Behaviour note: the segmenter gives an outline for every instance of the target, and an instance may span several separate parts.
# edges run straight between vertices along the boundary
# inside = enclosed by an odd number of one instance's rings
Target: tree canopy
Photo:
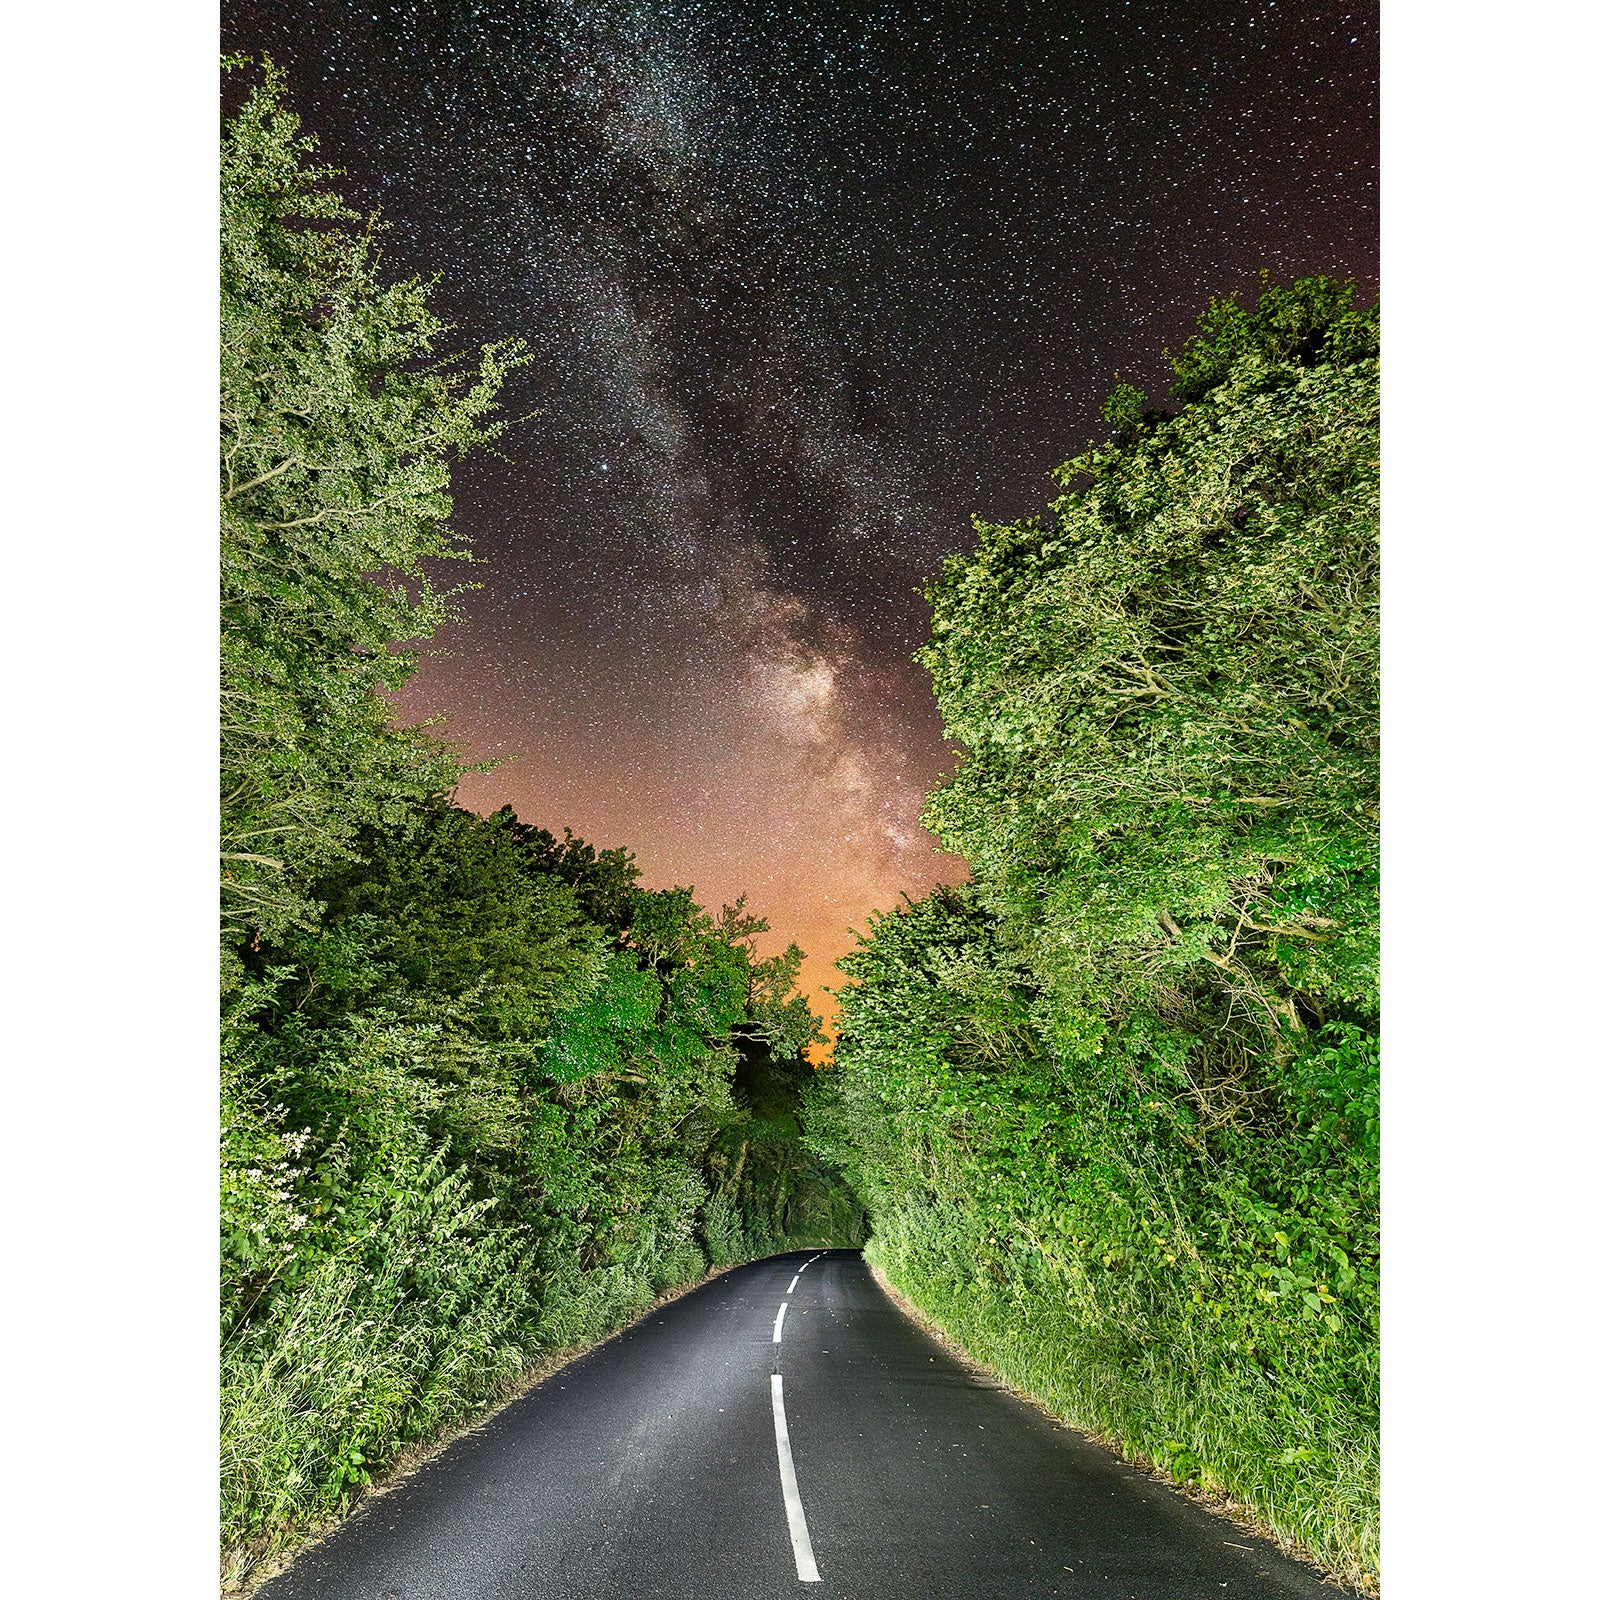
[[[386,693],[400,688],[414,668],[407,644],[428,637],[448,615],[448,596],[434,589],[425,562],[466,558],[465,544],[450,528],[449,461],[501,435],[508,422],[493,416],[505,375],[525,357],[514,341],[486,347],[473,359],[435,349],[446,328],[429,308],[429,284],[382,280],[379,223],[364,221],[327,188],[330,171],[308,163],[315,147],[282,101],[282,77],[269,62],[223,133],[221,198],[221,502],[223,894],[225,928],[236,941],[309,923],[309,880],[348,854],[361,826],[399,820],[406,804],[449,788],[458,770],[449,749],[417,730],[394,727]]]

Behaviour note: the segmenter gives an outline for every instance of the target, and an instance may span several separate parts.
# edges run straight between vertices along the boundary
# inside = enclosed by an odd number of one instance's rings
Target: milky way
[[[801,940],[814,993],[871,909],[965,873],[918,825],[923,792],[954,760],[912,652],[926,629],[920,585],[970,539],[971,515],[1005,520],[1043,505],[1050,467],[1103,430],[1095,411],[1118,375],[1161,394],[1163,346],[1179,346],[1209,295],[1250,288],[1262,266],[1280,277],[1325,270],[1376,288],[1376,10],[1272,3],[796,6],[613,3],[392,4],[235,0],[225,5],[224,47],[274,57],[349,202],[382,213],[390,271],[442,277],[436,300],[461,346],[518,336],[535,357],[507,394],[512,410],[540,413],[455,477],[456,525],[486,565],[403,700],[408,716],[448,713],[448,735],[472,758],[502,763],[463,782],[461,801],[636,850],[649,884],[687,883],[713,908],[743,891],[780,940]]]

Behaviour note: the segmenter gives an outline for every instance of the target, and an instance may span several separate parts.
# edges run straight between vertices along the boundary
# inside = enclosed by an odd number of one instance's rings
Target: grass
[[[398,1298],[384,1311],[375,1304],[371,1285],[335,1264],[295,1298],[292,1310],[224,1351],[222,1366],[223,1589],[227,1595],[246,1595],[369,1495],[559,1367],[708,1276],[706,1258],[696,1249],[680,1249],[656,1262],[577,1273],[553,1295],[546,1283],[542,1306],[531,1305],[526,1285],[503,1279],[453,1318],[435,1303]]]
[[[246,1325],[224,1345],[222,1356],[222,1525],[224,1594],[246,1595],[364,1500],[567,1362],[727,1267],[762,1255],[834,1242],[831,1238],[784,1235],[772,1219],[747,1217],[713,1197],[704,1220],[711,1256],[679,1233],[642,1231],[623,1260],[584,1271],[571,1256],[551,1269],[498,1233],[471,1240],[448,1233],[428,1244],[416,1230],[400,1230],[375,1271],[354,1260],[331,1258],[264,1320]]]
[[[968,1356],[1057,1417],[1249,1525],[1340,1581],[1373,1595],[1378,1589],[1377,1424],[1375,1406],[1344,1398],[1286,1371],[1247,1382],[1203,1323],[1166,1313],[1165,1323],[1148,1320],[1136,1348],[1122,1329],[1086,1324],[1066,1303],[1034,1290],[1026,1301],[970,1269],[976,1258],[947,1227],[935,1234],[923,1218],[880,1218],[865,1254],[891,1287]]]

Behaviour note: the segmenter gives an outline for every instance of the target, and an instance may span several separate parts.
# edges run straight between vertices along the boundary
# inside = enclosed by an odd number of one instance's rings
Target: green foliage
[[[1010,526],[981,525],[974,555],[949,559],[935,588],[928,665],[948,735],[966,748],[955,776],[929,796],[925,821],[972,866],[972,882],[879,918],[846,967],[836,1065],[812,1094],[809,1143],[843,1170],[870,1214],[873,1253],[909,1294],[1017,1382],[1175,1474],[1230,1493],[1348,1579],[1376,1573],[1377,499],[1376,311],[1355,309],[1352,286],[1316,279],[1264,292],[1255,312],[1216,301],[1176,363],[1179,414],[1163,417],[1125,385],[1106,407],[1119,438],[1064,463],[1049,512]]]
[[[314,885],[321,922],[245,953],[225,1020],[223,1207],[225,1529],[236,1573],[344,1506],[402,1447],[470,1417],[538,1358],[604,1335],[668,1290],[745,1251],[812,1241],[818,1231],[785,1196],[754,1210],[726,1160],[726,1139],[751,1125],[734,1085],[743,1059],[773,1034],[749,1003],[763,969],[748,941],[763,928],[732,908],[712,919],[683,891],[628,890],[623,934],[589,919],[542,843],[505,811],[485,819],[436,803],[397,828],[359,834],[360,857]],[[794,1168],[826,1191],[829,1180],[795,1145],[795,1126],[774,1132],[762,1160]],[[794,999],[769,973],[766,1005],[784,1013]],[[566,859],[588,861],[593,852],[569,838]]]
[[[507,806],[501,813],[526,848],[530,865],[569,884],[586,917],[617,934],[628,932],[633,904],[633,887],[640,875],[631,853],[625,849],[597,850],[566,830],[560,842],[548,831],[518,823]]]
[[[533,870],[509,820],[437,808],[396,833],[363,835],[365,860],[317,887],[326,914],[319,930],[249,954],[225,1022],[224,1295],[225,1528],[240,1572],[287,1535],[339,1510],[398,1449],[467,1417],[538,1357],[605,1334],[665,1289],[699,1277],[714,1233],[718,1260],[743,1240],[729,1236],[722,1135],[749,1122],[733,1091],[742,1051],[763,1048],[745,1002],[758,961],[680,891],[637,897],[629,922],[650,931],[642,948],[585,919],[567,882]],[[787,1248],[782,1209],[765,1215],[755,1246]]]
[[[1108,986],[1120,1009],[1147,1005],[1165,1015],[1210,995],[1271,1032],[1280,1056],[1309,1023],[1376,1004],[1376,361],[1306,367],[1241,358],[1228,381],[1127,445],[1090,451],[1058,469],[1066,491],[1045,518],[981,530],[977,553],[949,560],[936,591],[928,665],[949,735],[968,747],[958,775],[929,798],[928,821],[973,867],[978,893],[1043,980],[1049,1014],[1039,1017],[1052,1049],[1092,1054],[1100,1038]]]
[[[1315,275],[1286,285],[1271,285],[1264,269],[1258,304],[1253,311],[1244,309],[1235,297],[1214,298],[1199,319],[1198,330],[1172,360],[1175,377],[1171,392],[1180,403],[1201,399],[1248,361],[1305,367],[1321,363],[1343,366],[1378,355],[1378,318],[1376,305],[1361,311],[1355,306],[1356,284]]]
[[[337,926],[354,917],[370,917],[373,933],[366,946],[376,960],[392,965],[411,989],[459,998],[471,996],[483,1003],[475,1018],[479,1037],[512,1039],[536,1032],[584,997],[597,981],[603,961],[604,931],[587,918],[570,886],[557,876],[535,870],[515,834],[519,826],[508,809],[486,819],[456,809],[440,807],[414,813],[401,833],[370,830],[358,837],[359,863],[345,866],[320,885],[329,924]]]
[[[224,133],[222,171],[222,775],[224,928],[235,941],[314,921],[308,881],[349,854],[362,825],[398,821],[407,804],[449,787],[457,771],[446,748],[418,731],[392,728],[385,693],[405,683],[414,661],[399,645],[429,636],[448,614],[447,597],[433,588],[422,563],[466,554],[447,526],[449,459],[498,436],[507,424],[490,420],[504,377],[524,358],[514,345],[487,346],[472,365],[434,351],[443,326],[428,307],[428,285],[380,281],[376,223],[365,224],[324,186],[330,172],[305,164],[314,146],[282,103],[282,78],[269,63]]]
[[[732,1090],[738,1115],[717,1137],[706,1164],[715,1188],[706,1209],[704,1232],[711,1259],[719,1266],[796,1248],[860,1246],[865,1236],[863,1209],[834,1164],[819,1160],[804,1142],[803,1104],[815,1072],[803,1056],[779,1054],[766,1039],[744,1040]]]
[[[738,1077],[753,1053],[776,1074],[810,1073],[799,1057],[820,1026],[794,989],[800,952],[760,960],[752,942],[767,929],[738,905],[709,916],[685,889],[642,891],[631,855],[523,824],[508,809],[480,818],[448,803],[458,764],[425,730],[396,728],[388,695],[412,669],[403,645],[430,632],[447,614],[421,563],[463,553],[448,531],[448,457],[497,433],[486,417],[515,352],[489,348],[471,371],[431,356],[439,328],[421,284],[383,284],[373,238],[322,185],[269,66],[224,139],[223,586],[224,953],[222,1216],[223,1532],[231,1581],[343,1511],[402,1449],[470,1419],[541,1359],[603,1336],[717,1260],[817,1239],[820,1216],[860,1229],[829,1175],[797,1147],[798,1125],[761,1126]],[[756,1151],[729,1165],[730,1139]]]
[[[1131,432],[1141,423],[1149,409],[1148,395],[1134,386],[1119,381],[1101,408],[1101,415],[1117,432]]]

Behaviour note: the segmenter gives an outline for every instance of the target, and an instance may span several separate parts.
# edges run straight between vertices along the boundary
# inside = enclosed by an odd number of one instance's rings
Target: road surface
[[[1333,1600],[1345,1592],[970,1372],[892,1305],[855,1250],[769,1257],[719,1276],[566,1367],[352,1517],[262,1590],[260,1600],[781,1600],[1008,1600],[1052,1596],[1097,1600]]]

